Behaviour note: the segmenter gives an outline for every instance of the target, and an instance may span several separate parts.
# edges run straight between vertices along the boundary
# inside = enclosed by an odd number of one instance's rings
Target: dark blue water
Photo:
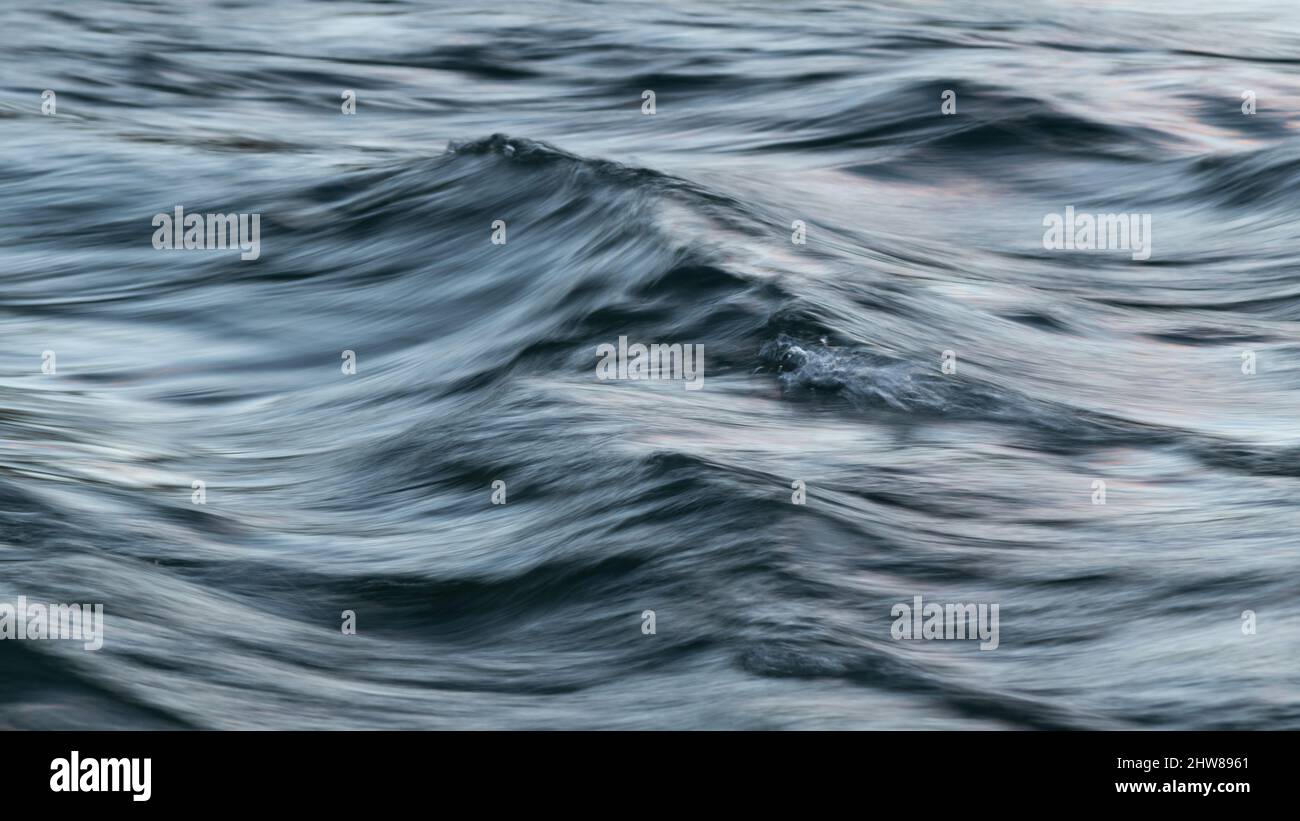
[[[1293,3],[553,3],[474,7],[446,2],[6,3],[0,26],[0,601],[103,602],[106,642],[0,641],[0,726],[14,728],[1300,728],[1300,8]],[[1152,215],[1152,257],[1045,250],[1043,217],[1066,209]],[[893,640],[891,607],[914,598],[1000,604],[1000,643]],[[154,250],[152,219],[180,205],[188,211],[261,214],[260,253]],[[704,345],[703,389],[672,381],[598,381],[596,347],[618,340]],[[341,113],[343,90],[356,91],[356,114]],[[56,113],[41,114],[44,89],[57,93]],[[940,113],[944,90],[956,92],[956,114]],[[509,226],[505,245],[491,242],[493,221]]]

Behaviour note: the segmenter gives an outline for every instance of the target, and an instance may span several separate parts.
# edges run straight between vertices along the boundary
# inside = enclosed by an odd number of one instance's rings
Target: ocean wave
[[[1300,92],[1283,71],[1295,32],[1267,17],[1177,15],[1121,6],[1038,14],[996,2],[938,12],[849,4],[740,16],[732,7],[618,6],[618,20],[562,4],[545,14],[466,15],[411,2],[342,7],[274,0],[257,28],[137,2],[13,12],[0,155],[0,334],[0,597],[104,603],[110,640],[93,654],[59,642],[0,642],[0,727],[387,728],[1198,728],[1300,726],[1295,699],[1279,696],[1296,673],[1290,543],[1297,524],[1296,232],[1288,199],[1300,169],[1290,109]],[[894,640],[891,610],[915,597],[1002,605],[1001,645]],[[1045,248],[1043,217],[1066,210],[1153,216],[1152,258]],[[260,214],[261,254],[154,249],[152,218],[184,212]],[[702,380],[602,378],[599,350],[622,342],[702,350]],[[1240,634],[1244,610],[1260,613],[1259,634]],[[40,112],[44,89],[58,91],[57,115]],[[1257,114],[1241,113],[1245,89],[1259,93]]]

